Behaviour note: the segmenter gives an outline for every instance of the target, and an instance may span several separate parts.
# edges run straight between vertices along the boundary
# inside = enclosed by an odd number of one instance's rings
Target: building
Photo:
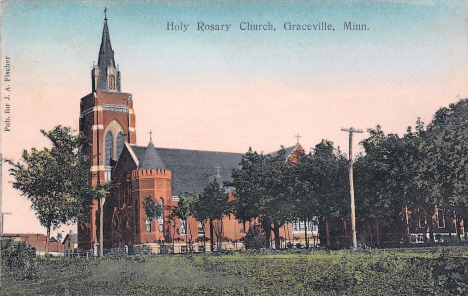
[[[133,107],[133,95],[121,91],[121,73],[115,61],[110,39],[107,16],[105,17],[98,62],[91,70],[91,92],[82,98],[80,104],[80,131],[87,141],[83,148],[85,153],[93,157],[92,174],[92,185],[112,182],[111,194],[104,204],[104,223],[103,232],[105,249],[137,244],[180,242],[198,242],[206,240],[209,236],[204,226],[205,221],[197,221],[190,216],[186,221],[171,217],[171,209],[177,205],[178,197],[185,192],[201,193],[209,182],[215,177],[219,183],[230,181],[232,169],[238,169],[242,154],[237,153],[160,148],[154,146],[150,133],[149,143],[145,146],[136,146],[136,117]],[[78,249],[83,252],[92,249],[99,238],[99,207],[96,201],[90,210],[80,221],[78,227]],[[214,234],[225,241],[237,241],[245,236],[246,226],[238,222],[232,214],[215,223],[222,223],[224,231]],[[159,217],[145,217],[144,202],[148,197],[163,207],[163,214]],[[293,237],[292,232],[297,232],[298,236],[304,235],[300,222],[284,228],[283,237]],[[298,151],[304,151],[299,144],[285,149],[292,161]]]
[[[1,238],[4,240],[9,240],[15,242],[23,242],[28,245],[39,255],[44,255],[46,246],[46,235],[42,234],[29,234],[16,233],[12,234],[3,234]],[[62,246],[61,242],[51,238],[49,245],[49,253],[54,256],[62,255]]]
[[[63,240],[62,244],[63,248],[63,252],[64,256],[72,256],[77,253],[78,247],[78,238],[77,234],[73,234],[72,231],[70,231]]]

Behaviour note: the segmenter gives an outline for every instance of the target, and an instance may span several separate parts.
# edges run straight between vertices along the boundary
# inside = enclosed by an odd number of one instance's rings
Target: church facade
[[[201,193],[211,179],[216,178],[219,182],[230,181],[232,169],[239,169],[242,154],[238,153],[161,148],[155,147],[150,135],[148,146],[136,146],[136,117],[133,108],[133,95],[121,91],[121,73],[115,61],[110,39],[107,16],[105,16],[98,62],[91,70],[91,92],[80,100],[79,132],[87,139],[82,151],[93,157],[92,172],[92,186],[112,182],[111,194],[106,200],[103,207],[104,223],[103,232],[105,248],[153,243],[184,242],[194,242],[209,238],[209,232],[204,226],[207,221],[197,221],[192,217],[182,220],[174,218],[171,214],[172,210],[177,204],[179,195],[185,193]],[[80,219],[78,227],[79,251],[91,250],[99,238],[99,208],[97,200],[87,214]],[[243,238],[246,232],[245,225],[238,222],[232,214],[222,218],[223,232],[215,234],[226,240],[237,241]],[[159,217],[147,218],[144,208],[144,201],[149,198],[160,205],[163,210]],[[293,235],[305,235],[299,223],[288,224],[282,234],[285,237]],[[294,157],[296,151],[304,151],[299,144],[287,149],[287,154]]]

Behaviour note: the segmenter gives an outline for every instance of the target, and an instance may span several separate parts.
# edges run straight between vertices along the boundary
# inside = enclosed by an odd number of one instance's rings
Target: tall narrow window
[[[159,204],[161,210],[161,214],[158,218],[158,228],[159,232],[163,232],[164,226],[164,203],[162,198],[161,197]]]
[[[104,147],[105,155],[105,166],[109,166],[111,165],[111,161],[113,157],[113,137],[112,132],[108,131],[105,136],[105,149]]]
[[[105,136],[104,147],[104,155],[105,175],[105,181],[110,181],[111,179],[111,174],[112,168],[111,168],[113,156],[113,137],[112,132],[108,131]]]
[[[437,210],[436,215],[436,219],[438,227],[439,228],[445,228],[445,218],[443,212],[441,215]]]
[[[115,90],[115,79],[114,75],[110,75],[109,78],[109,90]]]
[[[149,220],[146,220],[146,232],[151,232],[151,219],[147,219]]]
[[[205,232],[205,222],[203,221],[199,221],[198,228],[198,234],[204,234]]]
[[[119,159],[121,152],[122,152],[125,140],[124,134],[123,132],[119,132],[117,136],[116,151],[117,152],[116,159]]]

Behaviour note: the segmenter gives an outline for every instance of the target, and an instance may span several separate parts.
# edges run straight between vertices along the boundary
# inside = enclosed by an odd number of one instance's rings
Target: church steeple
[[[104,11],[105,14],[103,31],[102,38],[97,65],[93,65],[92,74],[92,91],[115,91],[120,92],[120,70],[116,67],[114,57],[114,52],[111,45],[107,20],[107,6]]]

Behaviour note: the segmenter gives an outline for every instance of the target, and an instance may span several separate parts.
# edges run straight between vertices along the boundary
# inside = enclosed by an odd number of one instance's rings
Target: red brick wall
[[[83,149],[86,154],[93,157],[93,175],[91,181],[93,185],[104,182],[105,178],[104,163],[104,139],[107,126],[114,120],[118,122],[122,128],[126,136],[126,142],[136,144],[135,121],[135,115],[133,112],[133,102],[131,98],[131,94],[121,93],[117,93],[96,92],[88,95],[82,98],[80,104],[80,113],[87,112],[80,117],[80,132],[87,140],[87,144],[84,145]],[[79,222],[78,232],[79,240],[79,250],[82,251],[91,249],[93,242],[98,242],[98,225],[99,219],[96,219],[98,212],[98,204],[96,200],[88,214],[81,218]],[[127,113],[108,110],[102,110],[102,104],[114,104],[127,106]],[[88,112],[91,108],[97,107],[99,110]]]

